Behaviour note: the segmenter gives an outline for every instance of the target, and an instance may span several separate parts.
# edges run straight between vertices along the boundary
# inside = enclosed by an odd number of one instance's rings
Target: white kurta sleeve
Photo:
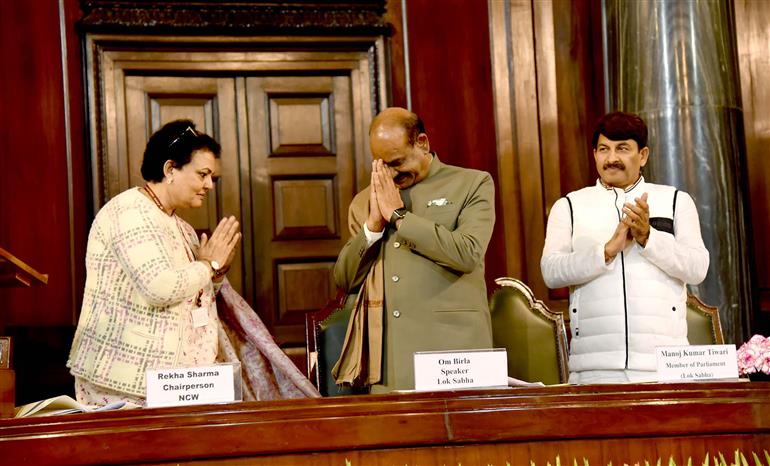
[[[702,239],[698,213],[693,200],[687,193],[680,191],[677,197],[677,203],[674,218],[674,235],[662,232],[652,228],[647,242],[641,253],[642,256],[658,267],[670,276],[692,285],[698,284],[703,281],[707,273],[709,264],[709,252],[705,247]]]
[[[364,221],[363,228],[367,244],[367,248],[373,244],[381,239],[384,235],[384,230],[380,232],[371,232],[368,228],[368,226]]]
[[[591,249],[572,251],[572,224],[569,204],[567,198],[560,198],[552,207],[547,223],[546,236],[540,265],[542,274],[546,285],[551,288],[578,285],[586,283],[614,268],[616,258],[607,265],[604,261],[604,247],[602,243]]]

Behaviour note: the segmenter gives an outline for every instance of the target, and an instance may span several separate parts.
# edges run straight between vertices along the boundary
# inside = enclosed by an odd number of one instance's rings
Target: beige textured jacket
[[[201,302],[208,307],[210,319],[216,319],[215,289],[208,268],[202,262],[191,262],[189,254],[197,252],[198,240],[192,227],[181,219],[166,215],[136,189],[130,189],[113,198],[98,213],[90,230],[86,255],[87,274],[81,313],[68,362],[72,374],[100,386],[142,397],[145,393],[145,369],[171,367],[177,366],[191,311],[196,305],[195,298],[202,289]],[[211,362],[216,358],[216,335]]]
[[[495,222],[493,181],[489,173],[442,164],[435,156],[427,178],[401,193],[409,210],[398,231],[388,228],[382,239],[368,248],[362,225],[367,217],[355,218],[353,211],[368,212],[369,187],[357,194],[350,209],[349,221],[352,236],[341,251],[335,266],[335,282],[349,292],[359,287],[377,254],[383,254],[385,281],[383,371],[383,383],[372,387],[373,393],[414,388],[413,352],[419,351],[492,348],[491,327],[484,274],[484,256]]]

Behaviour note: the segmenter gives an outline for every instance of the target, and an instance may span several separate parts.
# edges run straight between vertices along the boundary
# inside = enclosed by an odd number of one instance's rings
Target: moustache
[[[623,163],[619,161],[614,161],[616,162],[608,162],[603,165],[603,169],[605,170],[613,168],[621,170],[625,170],[626,167]]]

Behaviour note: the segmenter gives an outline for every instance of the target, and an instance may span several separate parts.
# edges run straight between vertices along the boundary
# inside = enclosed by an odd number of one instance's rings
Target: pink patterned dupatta
[[[313,398],[322,396],[318,391],[278,346],[265,326],[256,313],[225,279],[217,297],[217,308],[221,325],[219,331],[219,359],[225,362],[241,361],[244,400],[266,400],[300,398]]]

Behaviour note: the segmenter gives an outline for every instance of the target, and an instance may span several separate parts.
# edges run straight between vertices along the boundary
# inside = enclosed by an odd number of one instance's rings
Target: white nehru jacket
[[[607,188],[600,183],[571,193],[555,202],[549,216],[541,266],[545,283],[552,288],[570,286],[570,325],[572,333],[569,362],[570,372],[625,369],[654,372],[656,366],[654,350],[656,346],[687,344],[686,309],[686,284],[698,284],[706,277],[710,257],[703,243],[697,211],[691,196],[670,186],[648,183],[641,179],[626,191],[619,188]],[[608,264],[604,263],[604,245],[610,239],[618,225],[624,202],[632,203],[647,192],[651,223],[650,236],[644,249],[634,241]]]

